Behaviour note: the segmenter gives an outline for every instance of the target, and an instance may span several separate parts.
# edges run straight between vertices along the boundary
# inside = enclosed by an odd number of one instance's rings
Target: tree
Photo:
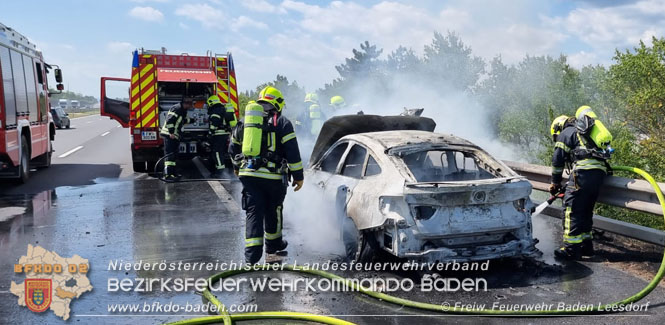
[[[385,63],[385,70],[389,73],[412,73],[418,70],[421,61],[412,49],[408,49],[400,45],[398,48],[389,54]]]
[[[377,45],[371,45],[368,40],[360,44],[360,49],[352,49],[353,56],[345,59],[345,63],[335,67],[341,77],[335,79],[330,83],[325,84],[324,88],[319,91],[321,96],[320,99],[323,102],[335,95],[342,95],[348,103],[356,102],[359,98],[363,98],[370,94],[379,95],[388,93],[389,87],[386,83],[384,65],[385,63],[379,58],[384,49],[377,49]]]
[[[281,91],[288,109],[284,109],[283,114],[290,118],[297,116],[303,108],[302,102],[305,96],[305,90],[299,86],[297,82],[289,82],[288,77],[278,74],[274,80],[257,86],[254,92],[247,92],[248,98],[257,99],[261,90],[267,86],[271,86],[276,88]]]
[[[479,79],[485,68],[485,62],[479,57],[473,56],[471,48],[464,45],[460,37],[454,33],[450,32],[445,36],[435,31],[432,43],[424,47],[424,69],[432,76],[436,76],[429,81],[443,87],[448,87],[458,91],[466,91],[475,86]]]
[[[637,134],[636,143],[639,155],[643,158],[647,169],[661,177],[665,177],[665,132],[663,132],[665,125],[665,38],[658,39],[653,37],[651,48],[641,41],[639,47],[623,52],[617,51],[614,57],[616,63],[610,67],[609,85],[620,106],[624,108],[621,113],[628,126]]]
[[[382,53],[383,49],[377,49],[376,45],[372,45],[367,41],[360,44],[360,50],[352,49],[353,57],[345,59],[345,63],[335,67],[342,79],[352,80],[353,79],[362,79],[377,73],[380,71],[380,66],[379,57]]]

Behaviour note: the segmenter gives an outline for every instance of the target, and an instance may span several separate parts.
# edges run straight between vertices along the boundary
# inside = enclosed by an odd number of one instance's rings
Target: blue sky
[[[42,49],[48,62],[62,66],[68,90],[99,96],[99,76],[128,77],[130,72],[131,52],[134,48],[158,49],[165,46],[169,53],[205,54],[208,50],[219,53],[230,51],[234,54],[240,90],[253,89],[259,83],[271,80],[279,73],[299,82],[309,90],[314,90],[338,76],[333,66],[342,63],[360,43],[367,40],[383,49],[385,55],[400,45],[411,47],[418,53],[431,41],[433,32],[456,31],[475,54],[488,59],[500,54],[506,63],[516,63],[526,55],[566,55],[576,68],[588,64],[609,64],[616,48],[622,49],[635,47],[641,39],[650,40],[651,36],[662,37],[665,31],[665,1],[589,1],[572,2],[560,0],[540,1],[521,0],[501,1],[458,0],[374,1],[216,0],[108,0],[0,1],[0,22],[19,31],[33,41]]]

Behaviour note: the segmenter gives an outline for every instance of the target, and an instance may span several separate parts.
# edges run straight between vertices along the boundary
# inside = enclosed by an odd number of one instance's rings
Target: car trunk
[[[421,239],[433,240],[434,246],[461,246],[474,244],[497,243],[511,240],[510,233],[528,224],[530,201],[527,201],[532,189],[528,181],[516,177],[458,182],[449,182],[407,183],[404,189],[405,199],[414,218]]]

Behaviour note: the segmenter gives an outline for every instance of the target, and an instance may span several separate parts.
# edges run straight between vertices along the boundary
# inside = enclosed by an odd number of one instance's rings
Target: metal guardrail
[[[650,213],[662,217],[662,210],[655,193],[649,183],[643,180],[634,179],[612,176],[608,176],[605,180],[599,196],[598,202],[614,206],[627,208],[632,210]],[[655,244],[665,246],[665,232],[655,229],[594,215],[594,227],[603,230]],[[519,174],[526,177],[531,183],[534,189],[541,191],[548,191],[551,175],[551,167],[508,161],[503,162]],[[561,208],[550,206],[543,212],[547,215],[562,218]],[[658,183],[662,191],[665,192],[665,183]],[[568,179],[566,174],[563,179]]]

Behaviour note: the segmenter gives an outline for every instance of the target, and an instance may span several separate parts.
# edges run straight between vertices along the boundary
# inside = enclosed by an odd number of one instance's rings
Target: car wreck
[[[473,143],[453,135],[434,133],[435,123],[429,118],[414,116],[349,115],[331,118],[323,126],[311,156],[306,178],[324,197],[333,198],[341,238],[345,246],[347,258],[364,262],[375,256],[386,253],[396,257],[425,262],[472,261],[512,257],[532,256],[538,252],[532,234],[531,212],[534,205],[529,198],[532,188],[529,182]]]

